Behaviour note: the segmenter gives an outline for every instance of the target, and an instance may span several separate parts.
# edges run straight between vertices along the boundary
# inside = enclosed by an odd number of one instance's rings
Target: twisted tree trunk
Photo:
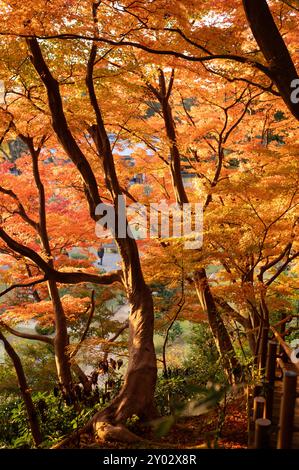
[[[193,280],[201,305],[208,315],[208,322],[214,338],[216,346],[222,359],[227,376],[231,382],[240,380],[242,369],[240,363],[237,361],[231,340],[223,321],[218,311],[207,281],[205,269],[201,269],[196,272]],[[188,203],[189,200],[184,187],[181,168],[181,159],[174,120],[170,103],[169,102],[174,81],[174,72],[173,70],[167,87],[164,74],[160,69],[159,78],[159,90],[148,83],[148,87],[161,104],[166,133],[168,138],[171,161],[170,169],[175,197],[178,204],[182,207],[184,203]],[[217,170],[218,176],[215,176],[216,183],[221,167],[220,165]]]
[[[153,342],[153,330],[154,326],[153,305],[151,293],[147,286],[144,284],[135,290],[129,297],[131,308],[129,319],[129,362],[123,386],[119,394],[105,410],[96,414],[92,423],[96,429],[98,422],[108,421],[113,424],[122,423],[126,423],[127,419],[136,414],[143,421],[151,420],[157,414],[154,405],[154,396],[157,372],[155,352]]]
[[[122,281],[126,290],[131,309],[129,320],[130,341],[129,348],[129,364],[123,387],[118,396],[102,414],[96,416],[92,423],[106,419],[113,423],[124,422],[134,414],[147,420],[155,414],[154,405],[154,393],[157,373],[155,352],[153,342],[153,330],[154,320],[153,305],[151,293],[144,280],[136,241],[130,238],[118,238],[118,227],[116,227],[115,237],[122,258],[123,270]],[[52,126],[65,151],[76,166],[82,177],[86,197],[89,207],[91,217],[97,222],[96,208],[102,201],[98,191],[97,181],[90,165],[77,143],[70,129],[64,112],[62,99],[58,83],[51,73],[44,59],[38,42],[34,37],[27,40],[31,56],[31,61],[47,90],[49,106],[52,118]],[[102,164],[106,184],[116,211],[115,216],[118,221],[117,203],[122,193],[115,169],[113,155],[97,98],[93,80],[93,70],[97,55],[97,46],[94,42],[91,47],[86,76],[86,83],[91,103],[96,119],[96,124],[90,126],[89,131],[96,145],[99,159]],[[97,4],[93,4],[93,18],[96,24],[96,14]],[[125,220],[126,229],[129,226]]]

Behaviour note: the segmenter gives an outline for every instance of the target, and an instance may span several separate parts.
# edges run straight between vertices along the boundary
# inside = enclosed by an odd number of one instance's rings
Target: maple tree
[[[30,139],[22,136],[28,145],[32,161],[25,157],[19,159],[17,167],[22,173],[19,177],[20,189],[25,186],[30,191],[26,195],[27,201],[23,203],[24,193],[14,189],[16,176],[12,174],[5,174],[0,191],[3,197],[2,204],[2,217],[4,225],[7,218],[10,222],[10,228],[22,234],[22,242],[29,242],[29,246],[37,252],[40,248],[44,260],[53,268],[55,262],[63,266],[66,256],[61,253],[67,244],[71,245],[78,242],[78,237],[74,237],[76,231],[74,225],[68,235],[64,229],[64,236],[59,237],[57,228],[63,226],[63,219],[68,218],[74,222],[78,222],[79,198],[77,207],[73,211],[67,209],[65,196],[69,194],[69,190],[66,186],[66,195],[60,191],[59,198],[50,192],[54,184],[54,180],[50,178],[47,196],[51,202],[46,209],[46,194],[44,185],[40,176],[38,161],[40,150],[36,151]],[[70,394],[72,381],[69,363],[67,359],[66,350],[68,343],[68,336],[66,318],[71,316],[74,299],[60,299],[56,283],[48,279],[48,294],[51,301],[43,301],[39,294],[34,290],[38,303],[28,305],[29,318],[23,305],[19,308],[19,312],[15,311],[8,318],[20,318],[27,319],[38,316],[40,324],[43,320],[40,316],[44,312],[46,322],[50,322],[49,313],[51,309],[51,303],[54,311],[55,321],[55,336],[52,342],[54,346],[58,378],[64,394]],[[31,265],[23,257],[16,256],[15,263],[18,270],[19,282],[30,276],[29,286],[37,286],[40,282],[44,282],[44,278],[40,278],[39,273],[35,271],[35,267]],[[86,221],[81,220],[80,230],[83,230],[82,246],[90,236],[91,228]],[[55,170],[55,165],[52,165],[52,177],[59,181],[59,171]],[[60,203],[65,208],[60,213],[61,220],[57,219],[57,212]],[[14,276],[13,266],[7,273],[7,281]],[[77,298],[75,309],[80,312],[84,309],[79,304]],[[53,237],[52,230],[56,234],[53,249],[50,241]],[[38,336],[40,340],[47,341],[51,340]],[[46,172],[49,177],[49,163]],[[33,181],[37,185],[34,191]],[[34,219],[38,213],[38,222]],[[5,255],[9,258],[10,252]],[[43,155],[46,161],[47,155]],[[20,227],[20,221],[23,223]],[[51,221],[51,213],[53,217]]]
[[[126,288],[131,306],[130,329],[135,337],[130,346],[131,352],[127,376],[123,389],[119,397],[110,406],[106,413],[112,412],[117,413],[117,419],[125,420],[135,412],[140,416],[152,414],[156,366],[153,342],[153,308],[150,292],[143,279],[136,242],[132,239],[117,239],[123,262],[123,274],[111,273],[101,276],[78,272],[64,272],[56,269],[53,263],[45,226],[45,203],[43,191],[38,180],[40,199],[40,219],[38,228],[46,256],[51,259],[48,262],[34,250],[20,241],[14,240],[2,227],[1,232],[2,238],[9,248],[33,261],[44,273],[43,281],[47,280],[50,286],[56,315],[56,335],[57,355],[60,355],[60,380],[67,393],[71,382],[70,369],[67,359],[66,348],[68,342],[65,318],[55,282],[73,283],[88,281],[105,284],[117,281],[122,281]],[[90,215],[95,218],[95,208],[101,201],[96,179],[93,171],[88,160],[79,146],[68,124],[64,111],[59,87],[43,57],[41,49],[35,38],[27,42],[31,55],[32,65],[43,82],[47,91],[53,129],[65,152],[75,165],[79,171],[83,180],[83,187],[90,210]],[[96,97],[93,82],[93,68],[97,53],[97,47],[95,43],[90,50],[86,74],[86,83],[96,124],[89,124],[83,123],[85,132],[89,132],[92,137],[104,170],[106,187],[112,201],[116,205],[117,197],[122,193],[116,173],[110,143],[102,119],[101,111]],[[37,160],[39,151],[28,138],[27,144],[31,145],[33,158]],[[135,396],[136,392],[143,399],[136,403]]]
[[[55,325],[54,346],[58,378],[66,396],[73,394],[67,323],[69,317],[84,311],[90,299],[64,298],[59,294],[59,285],[91,284],[110,285],[117,282],[125,290],[130,307],[129,324],[129,362],[123,388],[107,408],[93,419],[92,425],[101,432],[103,420],[122,424],[134,414],[145,420],[155,417],[154,396],[157,368],[153,341],[154,309],[150,285],[157,278],[177,289],[183,286],[192,300],[181,309],[180,294],[176,314],[207,318],[230,382],[241,380],[243,372],[233,344],[232,319],[245,331],[254,357],[260,345],[262,328],[271,323],[271,309],[289,305],[288,298],[294,292],[296,280],[298,179],[297,148],[293,142],[298,134],[298,103],[292,100],[292,82],[298,78],[295,27],[298,16],[295,2],[237,1],[200,2],[160,0],[156,2],[87,2],[82,5],[74,0],[54,0],[48,10],[44,1],[22,3],[12,0],[1,2],[1,61],[0,76],[5,82],[5,96],[1,111],[1,144],[16,136],[23,141],[28,152],[14,164],[5,159],[1,166],[1,189],[2,225],[0,232],[3,261],[13,265],[5,276],[10,286],[6,292],[26,285],[38,301],[29,313],[35,317],[41,313],[48,321],[50,302],[44,298],[49,294]],[[118,217],[118,198],[125,194],[128,201],[146,205],[163,199],[180,204],[201,201],[204,211],[204,243],[202,249],[187,251],[181,263],[182,240],[143,243],[129,238],[114,236],[123,262],[120,271],[101,274],[83,262],[73,264],[61,251],[68,246],[87,246],[94,242],[94,224],[97,220],[96,207],[104,201],[112,204]],[[121,156],[129,145],[136,146],[130,155],[135,164],[130,167]],[[26,316],[26,307],[7,308],[7,315]],[[143,173],[148,190],[141,184],[131,184],[132,176]],[[218,269],[211,280],[207,273],[210,265]],[[157,256],[165,261],[165,268],[157,264]],[[185,184],[191,173],[192,185]]]

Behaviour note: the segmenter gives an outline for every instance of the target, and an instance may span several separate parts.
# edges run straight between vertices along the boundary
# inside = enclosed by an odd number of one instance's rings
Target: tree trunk
[[[0,340],[2,340],[4,344],[4,348],[12,361],[16,372],[21,392],[25,405],[28,416],[31,431],[35,445],[38,446],[42,441],[42,436],[40,431],[38,419],[37,415],[31,396],[30,391],[25,375],[21,361],[18,355],[14,349],[2,333],[0,331]]]
[[[242,374],[242,368],[239,362],[236,358],[234,349],[229,335],[218,311],[212,294],[209,285],[205,269],[201,269],[197,270],[194,276],[194,281],[198,297],[202,306],[203,310],[207,313],[209,325],[216,345],[219,353],[222,359],[225,371],[228,378],[231,383],[240,381]]]
[[[55,331],[54,344],[55,360],[58,378],[62,392],[65,398],[72,396],[72,378],[68,352],[67,348],[69,344],[69,338],[67,330],[67,323],[57,284],[54,280],[48,280],[48,291],[52,302],[55,319]],[[32,139],[25,136],[20,136],[26,144],[27,143],[32,159],[32,166],[33,174],[39,197],[39,222],[37,226],[37,230],[44,250],[48,258],[48,263],[50,267],[54,268],[54,263],[51,250],[47,227],[46,201],[45,188],[40,176],[39,167],[39,162],[40,148],[35,149],[34,144]]]
[[[153,342],[154,313],[151,292],[144,282],[136,241],[130,238],[117,238],[118,224],[116,224],[116,239],[123,262],[123,280],[131,307],[129,322],[130,339],[129,352],[129,364],[123,388],[118,396],[103,414],[110,417],[111,421],[120,422],[135,414],[141,417],[149,418],[154,413],[154,392],[157,372],[155,352]],[[97,222],[96,208],[102,201],[99,194],[96,178],[88,161],[76,141],[69,127],[63,108],[63,103],[58,84],[51,73],[44,59],[38,42],[35,38],[27,39],[33,65],[47,89],[49,107],[51,112],[53,128],[65,151],[76,166],[83,179],[86,198],[88,202],[91,217]],[[96,124],[90,126],[89,130],[95,142],[100,160],[104,171],[106,186],[111,195],[116,212],[115,216],[118,221],[117,205],[119,197],[122,193],[115,169],[112,151],[94,86],[93,75],[93,70],[97,55],[97,45],[94,41],[91,48],[86,73],[86,83],[90,99],[96,118]],[[64,354],[67,341],[64,336],[64,345],[60,344],[57,353]],[[94,23],[96,27],[96,3],[92,7]],[[61,317],[61,332],[63,329],[63,321]],[[59,313],[56,318],[60,318]]]
[[[215,298],[214,296],[215,303],[222,308],[224,312],[226,312],[229,318],[233,319],[240,324],[243,328],[246,334],[251,351],[254,356],[256,347],[256,341],[253,329],[251,317],[249,314],[248,318],[244,317],[233,309],[229,304],[229,303],[220,298]]]
[[[87,376],[81,368],[76,362],[72,362],[71,366],[73,370],[80,382],[83,386],[84,392],[86,396],[89,396],[92,390],[92,386],[91,382],[88,378]]]
[[[182,172],[181,165],[181,159],[176,136],[174,121],[171,108],[167,100],[163,98],[161,101],[163,116],[165,124],[167,136],[169,141],[170,155],[171,156],[170,163],[170,170],[172,181],[172,183],[175,194],[176,201],[181,205],[188,202],[188,198],[186,194],[181,173]]]
[[[170,171],[175,198],[178,204],[182,205],[189,202],[184,186],[182,176],[181,161],[181,157],[177,139],[177,135],[171,106],[169,102],[174,81],[174,68],[167,86],[164,73],[161,69],[159,72],[159,89],[157,89],[149,83],[147,84],[149,89],[160,102],[163,116],[170,154]]]
[[[64,397],[72,396],[72,382],[71,367],[67,348],[69,345],[69,338],[67,330],[67,323],[56,282],[51,280],[52,281],[48,281],[48,287],[51,298],[55,316],[55,329],[54,346],[55,360],[58,378]]]
[[[115,238],[122,260],[123,280],[130,306],[129,327],[129,363],[123,387],[118,396],[104,412],[99,414],[94,420],[95,424],[100,421],[107,420],[113,423],[125,423],[133,414],[144,420],[148,420],[155,415],[154,396],[157,373],[156,356],[153,342],[154,326],[154,315],[152,294],[145,282],[140,262],[138,247],[135,239],[128,237],[123,238],[119,236],[119,215],[118,197],[122,195],[114,163],[113,154],[96,97],[91,74],[87,82],[91,100],[97,119],[97,124],[90,127],[89,131],[95,143],[102,162],[107,187],[112,197],[115,211]],[[129,233],[128,223],[125,212],[124,218],[126,233]],[[91,55],[91,64],[95,57]]]
[[[257,43],[259,46],[266,60],[274,82],[278,89],[286,105],[294,116],[299,120],[299,103],[292,102],[291,97],[294,88],[291,87],[292,81],[299,78],[296,69],[286,45],[281,34],[276,25],[266,0],[243,0],[243,5],[249,25]]]
[[[238,381],[242,373],[241,366],[237,360],[235,354],[229,335],[218,311],[210,290],[207,280],[205,270],[201,269],[195,275],[194,282],[199,298],[204,310],[207,311],[210,326],[216,346],[223,361],[226,373],[230,381]],[[174,82],[174,71],[172,71],[171,77],[167,88],[164,73],[160,69],[159,82],[159,91],[149,84],[149,88],[158,99],[161,105],[166,132],[169,142],[169,147],[171,159],[170,164],[170,170],[175,197],[178,204],[182,207],[183,204],[189,202],[183,183],[181,165],[181,158],[179,150],[175,125],[169,100]],[[215,182],[218,178],[220,173],[221,167],[219,167],[215,176]]]
[[[256,338],[254,334],[254,332],[248,332],[247,335],[248,342],[252,355],[254,355],[256,350]]]
[[[157,372],[155,351],[153,341],[154,321],[152,296],[148,287],[144,283],[142,288],[134,289],[133,293],[129,297],[131,308],[129,319],[129,362],[123,386],[119,394],[103,412],[99,412],[94,418],[94,426],[97,422],[106,421],[113,423],[111,424],[124,423],[133,415],[137,415],[141,420],[149,420],[156,416],[156,411],[154,405],[154,396]]]

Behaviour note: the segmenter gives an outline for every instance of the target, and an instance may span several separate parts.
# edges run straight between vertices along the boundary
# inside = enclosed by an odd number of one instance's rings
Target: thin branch
[[[10,333],[15,336],[26,339],[40,341],[49,344],[53,346],[54,344],[54,338],[52,338],[48,336],[36,334],[27,333],[16,330],[12,328],[0,319],[0,326],[4,328]]]
[[[76,346],[74,350],[72,351],[70,355],[70,359],[74,357],[78,352],[80,348],[88,333],[92,319],[94,314],[95,308],[95,292],[93,289],[91,297],[91,301],[90,305],[88,309],[90,310],[87,322],[83,333],[79,342]]]
[[[45,275],[43,278],[33,281],[31,281],[27,283],[17,283],[10,286],[4,290],[0,292],[0,297],[4,296],[5,295],[14,289],[19,288],[26,288],[31,287],[44,282],[47,281],[47,277]]]
[[[276,279],[286,268],[292,261],[298,257],[299,257],[299,251],[292,255],[292,256],[287,258],[286,260],[282,265],[276,272],[266,283],[267,286],[271,285]]]
[[[215,54],[203,56],[194,56],[167,49],[157,49],[132,41],[126,41],[122,39],[118,41],[102,37],[84,35],[67,33],[48,35],[39,35],[20,33],[4,32],[0,32],[0,36],[8,36],[24,38],[29,41],[46,40],[56,39],[65,40],[71,40],[76,39],[100,43],[120,47],[132,47],[143,50],[146,52],[157,55],[166,55],[175,57],[194,62],[202,63],[217,60],[222,60],[233,61],[251,66],[259,70],[272,79],[273,75],[270,69],[266,66],[259,62],[246,57],[235,54]]]
[[[13,190],[7,189],[1,186],[0,187],[0,191],[1,193],[6,195],[13,199],[16,203],[19,209],[14,211],[14,213],[16,213],[20,215],[25,222],[26,222],[36,230],[38,230],[38,223],[29,217],[23,205],[16,194]]]
[[[12,250],[30,259],[43,271],[44,271],[46,280],[54,280],[57,282],[65,284],[74,284],[87,282],[104,285],[109,285],[115,282],[122,282],[122,271],[120,270],[100,275],[82,272],[60,272],[51,267],[40,255],[30,248],[19,243],[8,235],[3,228],[0,227],[0,236]]]
[[[107,343],[111,343],[115,341],[129,326],[129,321],[127,320],[122,326],[107,342]],[[108,354],[108,350],[106,350],[104,356],[104,361],[107,360]]]

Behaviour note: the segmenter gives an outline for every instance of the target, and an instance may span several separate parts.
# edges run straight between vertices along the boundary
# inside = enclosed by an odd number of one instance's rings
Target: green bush
[[[190,353],[180,368],[176,368],[169,371],[167,378],[160,374],[157,381],[156,394],[156,401],[159,412],[163,415],[171,414],[182,404],[205,393],[207,383],[219,384],[226,386],[227,382],[212,335],[207,324],[201,323],[193,326],[190,342]]]
[[[74,251],[74,252],[69,253],[69,257],[76,260],[84,260],[88,259],[88,256],[87,255],[82,253],[83,252],[78,252]]]
[[[18,423],[17,423],[11,419],[13,415],[14,410],[21,404],[21,400],[14,397],[6,396],[2,395],[0,398],[0,448],[7,447],[17,438],[18,434]]]
[[[190,353],[185,362],[184,361],[184,366],[192,370],[197,380],[198,384],[205,384],[210,381],[215,383],[226,384],[226,379],[216,346],[211,332],[207,323],[200,323],[193,326],[193,330],[191,336],[191,341]]]
[[[37,412],[43,439],[42,447],[49,447],[66,435],[81,427],[94,413],[100,409],[101,405],[88,405],[84,404],[81,408],[79,404],[68,406],[58,397],[45,392],[39,392],[32,395],[32,397]],[[28,421],[28,419],[24,404],[20,397],[1,397],[0,408],[0,447],[11,448],[29,448],[34,446]]]

